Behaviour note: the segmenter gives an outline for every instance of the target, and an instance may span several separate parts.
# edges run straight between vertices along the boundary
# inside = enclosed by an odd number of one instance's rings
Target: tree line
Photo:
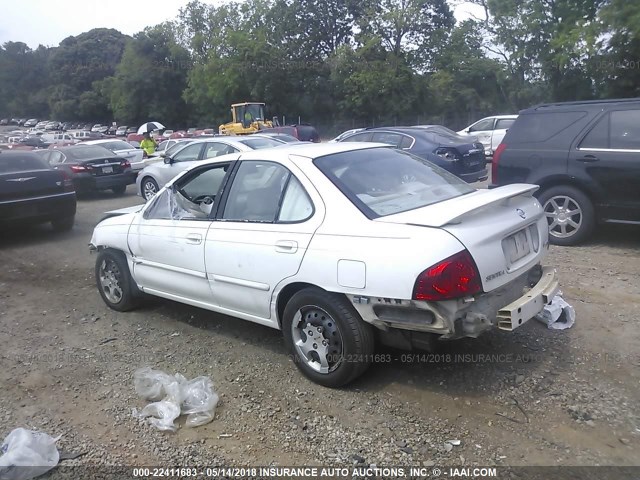
[[[63,120],[110,121],[132,125],[155,119],[173,127],[215,126],[229,119],[229,104],[239,101],[265,101],[269,113],[295,122],[299,119],[330,129],[389,124],[441,123],[457,129],[484,115],[514,112],[540,102],[640,96],[640,3],[626,0],[471,0],[484,14],[456,23],[450,1],[444,0],[250,0],[211,5],[195,0],[184,6],[175,20],[149,27],[131,37],[112,29],[96,29],[64,39],[58,46],[32,49],[17,40],[0,46],[0,116],[31,116]]]

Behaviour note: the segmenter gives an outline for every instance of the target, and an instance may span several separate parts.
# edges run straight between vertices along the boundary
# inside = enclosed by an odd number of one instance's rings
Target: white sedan
[[[123,140],[117,139],[100,139],[98,140],[91,140],[82,142],[82,144],[91,145],[99,145],[111,151],[117,155],[128,160],[131,165],[132,172],[137,172],[143,169],[145,165],[143,158],[143,150],[134,147],[134,146]]]
[[[286,344],[300,370],[313,381],[331,387],[344,385],[362,374],[372,361],[376,341],[405,348],[434,346],[438,340],[477,336],[488,329],[514,330],[539,313],[558,291],[555,269],[540,266],[548,245],[548,226],[539,202],[532,195],[538,186],[519,183],[491,190],[477,190],[436,166],[404,152],[380,144],[338,143],[330,144],[300,144],[240,153],[198,163],[172,180],[147,204],[113,212],[95,227],[90,248],[98,253],[95,267],[97,287],[107,306],[119,311],[131,310],[144,292],[282,330]]]

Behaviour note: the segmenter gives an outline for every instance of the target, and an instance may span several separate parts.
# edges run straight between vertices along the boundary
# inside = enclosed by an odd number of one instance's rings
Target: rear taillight
[[[421,272],[416,280],[412,299],[419,300],[438,301],[466,297],[481,292],[482,288],[478,271],[473,259],[466,249]]]
[[[446,160],[451,161],[460,161],[460,156],[456,149],[444,147],[439,147],[433,152],[437,155]]]
[[[70,168],[72,172],[76,173],[80,173],[85,172],[88,170],[87,167],[80,165],[72,165]]]
[[[65,171],[61,171],[63,175],[63,188],[64,192],[71,192],[75,191],[75,188],[72,180],[69,176]]]
[[[132,167],[129,161],[127,160],[125,160],[120,163],[120,164],[124,169]]]
[[[501,142],[494,152],[492,162],[491,175],[492,173],[491,184],[498,184],[498,165],[500,157],[503,152],[506,148],[507,144]]]

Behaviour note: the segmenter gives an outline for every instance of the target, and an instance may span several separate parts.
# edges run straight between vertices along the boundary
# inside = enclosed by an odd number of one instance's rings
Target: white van
[[[74,143],[78,141],[75,139],[69,134],[65,133],[45,133],[40,136],[45,142],[50,143],[57,144],[70,143]]]

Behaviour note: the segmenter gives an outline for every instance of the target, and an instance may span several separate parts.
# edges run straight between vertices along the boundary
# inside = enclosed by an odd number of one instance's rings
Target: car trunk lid
[[[39,169],[6,173],[0,173],[0,201],[10,201],[50,195],[65,192],[64,178],[62,173],[54,170]]]
[[[87,160],[79,163],[84,166],[91,175],[96,176],[114,175],[123,173],[124,169],[122,162],[123,160],[119,157],[115,156],[115,157],[104,158]]]
[[[479,190],[473,193],[421,208],[376,219],[375,222],[382,222],[441,228],[456,237],[472,255],[481,277],[484,291],[489,291],[501,287],[522,274],[539,262],[548,241],[548,229],[546,219],[538,202],[532,195],[539,188],[535,185],[515,184],[491,190]]]

